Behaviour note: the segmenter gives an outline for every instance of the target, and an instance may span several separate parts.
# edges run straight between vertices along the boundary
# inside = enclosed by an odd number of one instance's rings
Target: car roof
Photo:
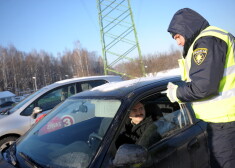
[[[89,81],[96,80],[105,80],[109,82],[119,81],[123,81],[123,79],[119,76],[111,75],[108,75],[104,76],[92,76],[86,77],[74,78],[58,81],[52,84],[46,86],[43,88],[47,90],[50,89],[54,88],[60,86],[61,86],[72,83],[77,82]]]
[[[73,100],[73,98],[86,97],[122,97],[126,96],[130,93],[138,90],[139,89],[144,89],[142,88],[150,89],[152,86],[152,88],[168,83],[169,81],[174,82],[181,81],[180,76],[178,75],[173,75],[175,76],[159,77],[146,77],[129,80],[118,82],[114,82],[105,84],[94,88],[90,90],[79,93],[71,97]]]

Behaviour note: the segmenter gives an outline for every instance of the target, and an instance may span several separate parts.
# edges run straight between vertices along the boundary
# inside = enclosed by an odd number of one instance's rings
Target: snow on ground
[[[150,73],[145,76],[149,77],[156,77],[165,76],[180,75],[180,68],[176,68],[168,70],[158,72]]]

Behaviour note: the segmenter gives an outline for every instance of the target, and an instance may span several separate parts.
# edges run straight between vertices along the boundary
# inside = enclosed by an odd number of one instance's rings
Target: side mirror
[[[122,144],[118,149],[114,159],[112,163],[113,163],[113,166],[118,167],[123,166],[139,164],[138,165],[144,164],[147,160],[147,155],[148,157],[147,150],[147,149],[139,145],[133,144]]]
[[[0,156],[0,167],[9,168],[16,168],[10,164],[6,161],[2,155],[1,153]]]
[[[42,109],[39,107],[35,107],[33,110],[32,114],[31,115],[31,116],[34,120],[36,118],[38,114],[42,112]]]

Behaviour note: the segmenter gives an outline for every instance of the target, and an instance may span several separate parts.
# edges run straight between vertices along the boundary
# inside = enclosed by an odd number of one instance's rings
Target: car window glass
[[[83,91],[91,89],[94,87],[99,86],[108,82],[104,80],[94,80],[96,81],[92,81],[82,82],[77,84],[77,93]]]
[[[118,110],[121,103],[119,100],[84,99],[67,99],[66,101],[56,108],[37,124],[30,132],[20,144],[18,144],[18,151],[26,154],[41,165],[47,165],[47,167],[77,167],[79,165],[84,168],[88,166],[90,162],[95,155],[98,148],[111,123],[113,118]],[[36,152],[31,152],[33,148]]]
[[[34,108],[35,107],[34,104],[32,104],[28,106],[21,114],[22,115],[27,116],[31,115]]]
[[[46,87],[43,88],[35,92],[24,99],[13,107],[10,111],[10,113],[12,113],[17,110],[21,108],[26,104],[32,99],[35,97],[36,97],[47,89]],[[27,115],[28,113],[29,112],[25,112],[25,115]],[[32,112],[32,110],[29,114],[29,116]],[[29,109],[28,111],[30,111]]]
[[[75,94],[76,92],[76,88],[75,84],[68,86],[68,97],[69,97]]]
[[[88,82],[91,88],[92,86],[92,88],[106,83],[108,82],[104,80],[103,80],[98,80],[94,81],[88,81]]]
[[[62,87],[64,88],[57,89],[53,91],[48,93],[40,98],[37,102],[37,106],[41,108],[43,111],[52,109],[54,107],[62,101],[66,99],[68,96],[67,87]]]
[[[8,101],[3,103],[0,105],[0,107],[5,107],[13,105],[15,102],[11,101]]]
[[[88,90],[92,88],[89,83],[82,83],[81,85],[82,91]]]
[[[24,110],[21,114],[22,115],[27,116],[31,115],[34,107],[40,107],[42,110],[43,111],[51,110],[52,109],[61,102],[63,101],[74,94],[75,94],[76,90],[75,84],[70,84],[72,85],[67,85],[56,89],[49,92],[48,92],[42,96],[37,100],[34,102]]]

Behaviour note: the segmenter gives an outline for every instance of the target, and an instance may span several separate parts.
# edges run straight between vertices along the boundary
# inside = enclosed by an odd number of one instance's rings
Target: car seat
[[[156,103],[146,103],[144,107],[145,107],[146,114],[146,118],[147,117],[151,116],[154,122],[155,121],[159,119],[159,118],[163,116],[163,115],[160,108],[159,107]]]
[[[98,132],[98,135],[102,137],[103,137],[107,130],[113,118],[106,118],[106,117],[102,119]]]
[[[75,90],[74,86],[71,86],[70,89],[70,94],[73,95],[75,94]]]

